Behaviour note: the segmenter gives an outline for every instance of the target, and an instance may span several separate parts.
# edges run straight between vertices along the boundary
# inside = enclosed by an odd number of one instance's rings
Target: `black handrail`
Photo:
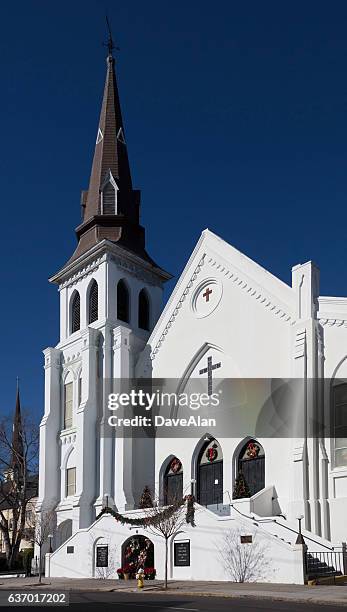
[[[312,552],[305,551],[305,559],[306,573],[309,578],[316,578],[322,576],[335,576],[344,574],[344,557],[343,552],[334,551],[324,552],[326,551]]]
[[[275,519],[257,519],[253,516],[246,515],[239,510],[232,504],[230,504],[231,507],[244,517],[257,523],[275,523],[284,528],[296,534],[297,535],[299,535],[299,532],[279,522]],[[309,540],[314,543],[325,548],[330,551],[334,551],[334,547],[329,547],[313,539],[306,535],[304,537],[305,540]]]

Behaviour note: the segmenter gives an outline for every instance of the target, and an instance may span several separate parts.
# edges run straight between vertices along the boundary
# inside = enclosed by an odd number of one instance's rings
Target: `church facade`
[[[98,576],[98,549],[107,549],[110,578],[135,553],[150,560],[160,579],[164,570],[164,539],[116,521],[110,513],[97,517],[105,505],[125,516],[141,517],[140,498],[146,485],[164,508],[177,496],[194,495],[197,525],[185,524],[169,542],[169,577],[177,579],[231,580],[227,557],[228,540],[247,546],[257,545],[263,568],[254,579],[278,582],[304,582],[302,535],[310,553],[337,550],[347,538],[344,518],[347,510],[347,298],[320,296],[318,267],[310,261],[293,267],[290,287],[207,229],[203,232],[162,312],[163,284],[172,277],[147,255],[144,228],[139,224],[140,193],[133,188],[115,73],[115,60],[109,53],[105,86],[88,191],[82,193],[82,222],[76,230],[78,245],[72,257],[50,280],[58,285],[60,298],[60,337],[57,345],[44,350],[45,386],[45,409],[40,428],[40,463],[38,512],[55,508],[57,523],[52,552],[46,558],[46,574],[53,576],[82,577]],[[171,417],[170,434],[158,425],[156,436],[126,435],[108,424],[107,399],[112,382],[134,380],[170,381],[170,389],[178,393],[199,393],[209,403],[214,396],[222,397],[220,413],[210,405],[203,420],[188,430],[182,423],[188,415],[198,417],[198,411],[172,404],[158,424]],[[291,416],[290,428],[283,426]]]

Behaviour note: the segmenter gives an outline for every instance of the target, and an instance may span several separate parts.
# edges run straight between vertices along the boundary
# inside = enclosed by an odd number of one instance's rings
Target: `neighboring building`
[[[33,497],[28,503],[26,513],[26,524],[24,536],[21,541],[20,550],[21,551],[25,549],[34,549],[34,541],[32,529],[31,525],[34,525],[34,521],[33,516],[35,512],[37,501],[37,497]],[[12,511],[4,501],[0,506],[0,508],[4,515],[6,520],[10,522],[10,537],[12,537],[12,530],[11,526],[12,522]],[[0,553],[5,554],[6,550],[3,535],[0,529]],[[36,482],[32,484],[36,487],[36,495],[37,493],[38,478],[36,478]]]
[[[21,430],[22,432],[22,424],[19,389],[17,386],[16,403],[15,412],[13,422],[12,436],[11,467],[4,472],[4,479],[1,484],[0,491],[0,509],[5,519],[9,524],[9,534],[11,539],[13,534],[12,527],[13,520],[12,501],[12,497],[13,485],[18,475],[20,469],[18,465],[18,456],[23,455],[23,448]],[[29,548],[33,548],[34,544],[33,536],[31,527],[34,523],[33,516],[36,507],[38,490],[38,475],[29,476],[28,491],[28,496],[30,500],[27,505],[26,512],[26,521],[24,535],[21,542],[20,550]],[[3,531],[0,530],[0,553],[6,553]]]
[[[118,564],[123,564],[125,552],[149,535],[140,528],[136,537],[109,515],[93,521],[105,503],[123,513],[137,508],[144,485],[160,490],[163,503],[169,502],[173,492],[193,492],[200,506],[195,528],[188,526],[170,543],[169,576],[174,579],[229,579],[217,550],[226,530],[241,529],[245,534],[254,533],[265,542],[270,565],[264,580],[283,582],[303,582],[302,551],[296,545],[298,515],[304,515],[304,534],[311,551],[320,552],[346,539],[347,487],[347,437],[344,418],[347,400],[347,299],[320,296],[318,268],[310,262],[292,267],[292,287],[284,283],[211,232],[204,230],[162,314],[161,309],[163,283],[171,277],[148,256],[145,246],[145,232],[139,221],[140,193],[133,189],[114,69],[114,58],[108,55],[105,88],[88,192],[82,193],[82,222],[77,229],[78,246],[69,261],[50,279],[60,287],[60,339],[56,347],[45,349],[45,410],[41,425],[39,493],[38,509],[56,508],[58,528],[50,563],[50,575],[95,576],[95,555],[98,544],[108,545]],[[208,427],[186,437],[146,439],[104,435],[106,430],[103,408],[106,402],[107,380],[135,377],[173,379],[181,391],[188,388],[192,380],[201,380],[200,389],[211,394],[218,382],[230,379],[265,381],[272,405],[284,419],[292,413],[302,422],[295,437],[283,436],[269,418],[263,390],[242,395],[243,415],[250,414],[250,422],[265,425],[257,437],[253,425],[242,431],[235,416],[240,400],[232,392],[224,400],[230,408],[228,427],[217,435]],[[273,387],[278,380],[298,379],[304,382],[302,393],[288,402],[279,392],[274,406]],[[248,481],[251,497],[234,500],[234,510],[229,505],[240,470]],[[333,419],[334,432],[311,436],[309,426],[321,414],[327,424]],[[162,577],[164,544],[160,538],[151,537],[158,576]],[[163,200],[163,236],[165,241],[165,204]]]

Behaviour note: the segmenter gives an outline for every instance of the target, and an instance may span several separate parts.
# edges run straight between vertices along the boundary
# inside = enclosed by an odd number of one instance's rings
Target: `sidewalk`
[[[319,585],[315,586],[255,583],[242,584],[226,582],[174,581],[169,581],[169,591],[163,591],[163,581],[147,581],[141,595],[153,593],[160,594],[172,593],[176,591],[181,595],[193,596],[215,596],[231,598],[249,597],[259,599],[290,601],[347,606],[347,585]],[[43,589],[50,590],[93,591],[114,592],[137,592],[136,581],[87,579],[43,578],[40,586],[37,577],[29,578],[12,578],[4,579],[0,578],[0,589],[31,590]]]

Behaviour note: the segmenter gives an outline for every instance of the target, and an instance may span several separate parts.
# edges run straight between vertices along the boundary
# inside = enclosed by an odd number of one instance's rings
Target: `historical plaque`
[[[253,540],[252,535],[242,535],[240,536],[241,544],[253,543],[252,542]]]
[[[190,541],[188,540],[182,541],[174,542],[174,566],[190,566]]]
[[[67,546],[67,554],[73,554],[74,552],[74,546]]]
[[[97,546],[96,551],[96,567],[108,567],[108,547],[107,545],[105,546]]]

